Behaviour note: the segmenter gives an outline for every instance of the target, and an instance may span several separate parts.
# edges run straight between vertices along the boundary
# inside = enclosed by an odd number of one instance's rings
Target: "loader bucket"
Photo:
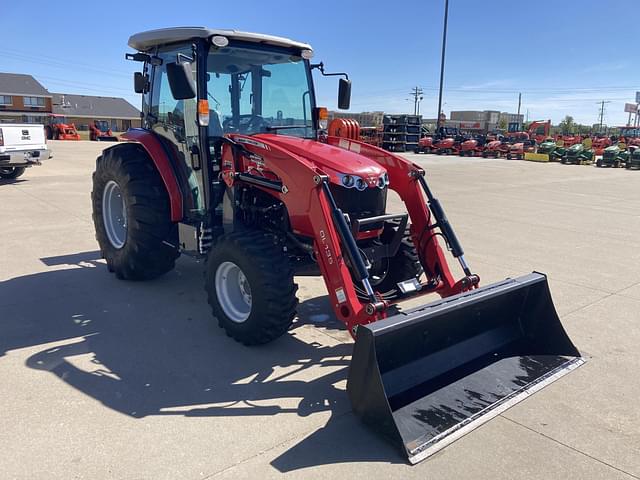
[[[434,302],[358,328],[348,379],[347,389],[354,412],[370,425],[402,448],[411,463],[417,463],[582,364],[583,360],[561,325],[552,301],[546,278],[543,274],[533,273],[514,279],[510,279]]]

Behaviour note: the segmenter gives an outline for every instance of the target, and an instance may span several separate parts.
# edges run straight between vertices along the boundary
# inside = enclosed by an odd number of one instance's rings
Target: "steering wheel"
[[[268,122],[265,121],[264,118],[258,115],[249,114],[239,115],[239,126],[237,129],[232,125],[233,119],[232,117],[224,119],[223,125],[224,131],[234,131],[238,133],[247,133],[245,134],[258,133],[264,131],[264,127],[268,126]]]

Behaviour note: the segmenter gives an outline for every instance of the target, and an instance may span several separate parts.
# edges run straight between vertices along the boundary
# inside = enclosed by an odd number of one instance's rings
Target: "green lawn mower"
[[[564,155],[566,148],[558,146],[556,142],[552,139],[547,139],[538,146],[536,153],[548,155],[550,161],[558,161]]]
[[[583,143],[579,143],[573,145],[565,150],[564,154],[562,156],[560,161],[564,164],[586,165],[592,163],[594,158],[594,151],[590,147],[590,146]]]
[[[634,149],[633,149],[629,156],[625,166],[628,169],[640,169],[640,148],[636,148]]]
[[[630,156],[630,153],[625,144],[619,143],[619,144],[610,146],[605,149],[602,158],[599,158],[596,162],[596,167],[619,167],[626,166]]]

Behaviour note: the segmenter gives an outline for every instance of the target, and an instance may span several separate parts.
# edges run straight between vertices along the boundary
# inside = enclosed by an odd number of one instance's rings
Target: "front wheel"
[[[5,167],[0,169],[0,178],[5,179],[15,179],[23,175],[26,169],[25,167]]]
[[[255,345],[267,343],[279,337],[287,331],[295,316],[298,301],[296,295],[297,286],[293,280],[293,270],[282,246],[275,237],[260,231],[238,231],[220,237],[212,248],[207,261],[205,288],[208,296],[208,301],[219,324],[229,336],[246,345]]]

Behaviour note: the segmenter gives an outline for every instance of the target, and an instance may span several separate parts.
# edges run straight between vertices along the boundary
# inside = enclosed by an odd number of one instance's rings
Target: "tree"
[[[504,118],[499,121],[499,125],[498,126],[500,130],[506,130],[508,125],[506,119],[505,120]]]
[[[559,126],[561,130],[563,135],[569,134],[574,132],[573,131],[575,126],[575,123],[573,117],[569,115],[568,115],[560,122]]]

